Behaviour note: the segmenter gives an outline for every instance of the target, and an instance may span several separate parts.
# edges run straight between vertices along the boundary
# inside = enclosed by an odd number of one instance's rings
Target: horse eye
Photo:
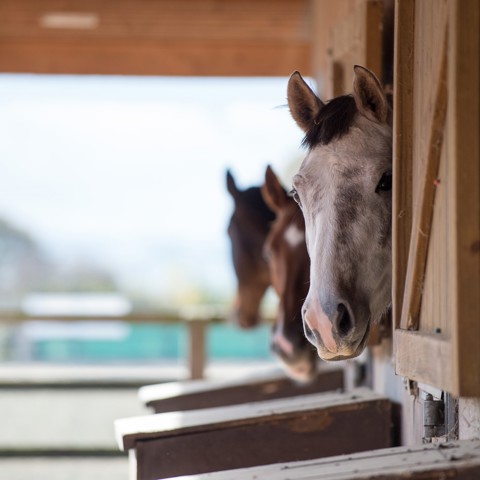
[[[392,188],[392,174],[391,172],[387,172],[382,175],[382,176],[379,183],[378,184],[375,191],[377,193],[380,191],[384,191],[386,192],[391,190]]]
[[[301,201],[297,191],[293,188],[289,193],[289,196],[293,198],[293,200],[300,206],[298,207],[302,207]]]

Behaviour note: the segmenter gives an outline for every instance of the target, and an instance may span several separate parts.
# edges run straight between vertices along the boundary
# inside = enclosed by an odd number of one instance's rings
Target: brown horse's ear
[[[370,119],[383,123],[387,121],[388,113],[388,102],[380,83],[375,75],[370,70],[358,65],[354,65],[354,82],[353,89],[356,105],[360,112]]]
[[[230,170],[227,170],[226,175],[226,185],[227,189],[231,196],[235,199],[237,198],[240,192],[236,185],[234,178]]]
[[[303,131],[308,131],[311,127],[318,115],[324,104],[315,94],[303,79],[299,72],[294,72],[289,79],[287,91],[288,104],[292,117]]]
[[[273,171],[270,166],[268,166],[265,173],[265,182],[261,189],[262,195],[266,203],[270,209],[276,213],[285,205],[288,200],[288,196],[286,191],[282,186],[277,177]]]

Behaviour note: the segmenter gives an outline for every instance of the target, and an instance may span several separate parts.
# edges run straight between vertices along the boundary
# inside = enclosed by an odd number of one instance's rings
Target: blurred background
[[[3,325],[2,346],[4,360],[62,362],[93,362],[179,360],[186,358],[185,326],[180,322],[167,324],[120,321],[49,321],[48,316],[130,316],[170,317],[192,307],[213,307],[218,314],[228,311],[236,286],[230,258],[230,247],[226,229],[233,207],[225,186],[225,170],[231,167],[240,186],[261,185],[267,163],[284,173],[300,155],[301,132],[292,124],[286,104],[286,78],[155,77],[19,75],[0,75],[0,127],[3,134],[0,150],[1,183],[0,196],[0,305],[5,318],[13,314],[47,317],[12,327]],[[208,330],[209,358],[269,358],[268,325],[244,334],[231,325],[217,323]],[[265,308],[273,310],[273,296]]]
[[[136,396],[140,385],[198,377],[228,378],[277,364],[270,351],[270,324],[266,322],[248,332],[227,321],[236,286],[226,228],[234,205],[225,187],[225,170],[231,167],[241,188],[261,184],[267,163],[284,172],[300,154],[300,132],[293,126],[284,104],[287,78],[150,77],[0,74],[0,185],[0,354],[0,468],[11,478],[93,478],[127,478],[126,458],[119,455],[113,436],[114,419],[148,412]],[[264,301],[264,315],[273,316],[276,297],[271,292]]]

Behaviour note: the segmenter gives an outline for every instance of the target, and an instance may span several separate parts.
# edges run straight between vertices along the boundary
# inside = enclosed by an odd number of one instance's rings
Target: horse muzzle
[[[368,338],[369,330],[369,321],[361,321],[353,315],[350,308],[344,303],[338,303],[335,310],[329,315],[326,314],[319,302],[312,302],[307,305],[307,301],[302,310],[302,315],[305,335],[308,340],[316,347],[319,357],[325,360],[332,361],[353,358],[361,354],[365,347]]]

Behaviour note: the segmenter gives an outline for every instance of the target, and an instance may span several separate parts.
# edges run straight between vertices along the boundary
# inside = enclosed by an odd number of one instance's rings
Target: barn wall
[[[330,53],[331,37],[331,31],[341,20],[346,18],[353,11],[361,6],[366,0],[340,0],[333,2],[326,0],[314,0],[312,16],[313,20],[312,25],[312,42],[313,52],[312,67],[313,75],[317,82],[318,94],[323,99],[330,99],[333,94],[333,73],[331,70]]]
[[[394,326],[396,372],[405,378],[406,389],[413,400],[403,399],[406,442],[421,442],[424,434],[422,416],[427,394],[445,402],[446,430],[439,440],[456,436],[462,439],[480,437],[480,350],[480,263],[474,247],[480,236],[479,62],[480,51],[478,2],[451,0],[397,0],[397,16],[402,27],[396,33],[395,119],[394,130]]]
[[[384,84],[390,84],[392,79],[393,43],[393,0],[338,0],[334,2],[327,0],[312,0],[312,23],[311,27],[312,57],[312,73],[317,82],[319,96],[326,101],[336,95],[350,92],[353,78],[353,64],[360,64],[369,68],[375,72]]]

